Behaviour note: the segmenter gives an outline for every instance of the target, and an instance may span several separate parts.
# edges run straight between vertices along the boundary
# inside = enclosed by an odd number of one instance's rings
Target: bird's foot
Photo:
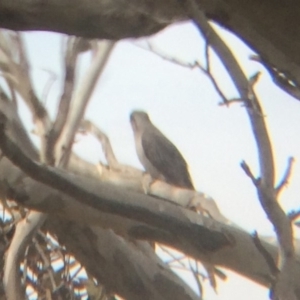
[[[142,187],[145,194],[148,194],[150,190],[151,185],[154,181],[150,174],[146,173],[144,173],[142,179]]]

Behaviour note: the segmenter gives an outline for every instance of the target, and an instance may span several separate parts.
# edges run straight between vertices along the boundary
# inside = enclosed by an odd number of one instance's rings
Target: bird
[[[134,135],[137,155],[146,172],[150,174],[152,178],[164,181],[169,184],[177,187],[195,190],[188,170],[188,166],[184,158],[174,144],[156,127],[152,123],[147,113],[143,111],[133,111],[130,115],[130,120]]]

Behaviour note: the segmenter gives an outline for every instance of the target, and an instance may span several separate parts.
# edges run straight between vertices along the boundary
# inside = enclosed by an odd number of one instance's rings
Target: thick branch
[[[158,31],[167,25],[167,23],[153,19],[146,3],[143,5],[136,5],[138,1],[127,2],[123,0],[113,1],[100,1],[90,0],[86,1],[76,0],[75,1],[67,0],[61,1],[57,0],[53,0],[41,3],[34,1],[5,0],[0,2],[0,25],[5,28],[16,30],[45,30],[64,33],[91,38],[118,39],[126,37],[148,35]],[[159,9],[160,5],[155,5],[159,7],[154,9]]]
[[[226,68],[244,103],[247,111],[251,126],[257,146],[260,169],[260,179],[256,184],[257,193],[262,206],[275,229],[283,257],[281,271],[276,282],[275,290],[275,294],[278,299],[288,299],[292,300],[296,299],[297,283],[294,279],[294,267],[295,263],[293,237],[292,227],[290,221],[278,203],[276,197],[276,192],[274,186],[274,175],[275,177],[272,148],[262,110],[253,89],[253,86],[257,80],[259,74],[257,74],[248,81],[230,50],[226,45],[210,26],[202,12],[197,11],[194,0],[190,0],[190,12],[200,31],[218,55]],[[250,177],[255,181],[253,175],[244,168]]]
[[[160,212],[152,212],[147,209],[148,205],[145,200],[141,201],[142,197],[130,192],[126,196],[130,198],[129,202],[123,203],[120,199],[124,197],[124,191],[114,189],[113,191],[102,185],[102,189],[98,195],[80,185],[80,183],[73,180],[72,181],[63,176],[52,168],[40,165],[24,155],[14,142],[9,139],[5,133],[5,116],[2,114],[0,121],[1,121],[0,132],[0,146],[2,153],[25,172],[32,178],[64,193],[74,198],[78,201],[95,208],[103,212],[113,214],[145,223],[157,227],[163,227],[172,230],[176,229],[187,234],[201,234],[201,229],[199,228],[192,232],[190,226],[183,220],[178,220],[170,211]],[[206,251],[230,244],[224,235],[220,234],[216,241],[209,242],[204,248],[207,247]]]
[[[46,148],[45,159],[46,163],[50,165],[54,165],[55,161],[54,153],[56,143],[58,139],[61,134],[67,119],[72,98],[75,82],[75,76],[76,62],[79,52],[78,45],[79,47],[80,40],[73,37],[68,37],[66,44],[66,51],[64,61],[65,76],[64,83],[63,92],[61,96],[55,120],[51,128],[47,134],[46,141]]]
[[[96,210],[83,205],[79,207],[77,202],[68,197],[61,198],[57,192],[39,184],[32,185],[33,181],[26,177],[7,160],[2,157],[0,164],[0,188],[2,197],[9,197],[7,187],[11,187],[10,191],[20,196],[20,204],[52,215],[47,220],[47,224],[54,236],[58,235],[61,243],[67,246],[68,251],[72,251],[76,257],[98,281],[106,285],[111,291],[116,292],[123,297],[135,300],[144,299],[151,295],[150,299],[158,300],[157,294],[161,286],[156,284],[155,277],[165,281],[165,289],[160,294],[164,300],[182,299],[194,300],[198,297],[172,272],[157,259],[147,243],[135,243],[130,245],[118,236],[114,235],[111,231],[98,230],[94,227],[100,223],[102,227],[111,228],[118,223],[119,228],[126,226],[126,221],[115,220],[112,215],[100,214],[94,219],[93,214]],[[18,261],[22,258],[22,248],[31,239],[22,233],[22,238],[18,235],[8,254],[11,259],[7,262],[6,275],[10,299],[22,299],[19,278],[16,274],[19,267]],[[12,104],[6,99],[0,98],[1,108],[9,118],[8,132],[15,142],[22,146],[22,150],[35,159],[38,158],[20,122]],[[99,183],[96,167],[71,156],[70,167],[74,173],[80,174],[87,185],[87,189],[91,189],[91,180],[96,187]],[[24,219],[23,226],[18,226],[17,231],[30,233],[36,228],[30,222],[31,214],[28,219]],[[132,289],[131,285],[126,284],[132,279],[138,277],[143,284],[143,290]],[[116,265],[115,258],[119,257],[122,252],[123,268],[120,263]],[[127,269],[127,265],[132,267],[131,273],[119,271]],[[18,251],[16,243],[23,245]],[[177,290],[177,296],[172,295],[173,290]],[[70,180],[74,180],[74,175],[70,175]],[[93,233],[89,227],[93,224]],[[33,213],[38,217],[43,214]],[[55,218],[54,213],[62,218]],[[78,182],[79,178],[77,176],[74,182]],[[106,247],[102,247],[105,239]],[[22,202],[25,198],[30,201]],[[69,219],[68,214],[74,216]],[[75,225],[79,223],[87,226]],[[18,296],[15,295],[19,288]],[[86,220],[93,220],[87,223]]]
[[[114,42],[107,41],[103,41],[98,44],[99,47],[96,52],[91,65],[83,81],[79,87],[75,92],[73,100],[69,110],[69,114],[65,122],[63,131],[61,134],[61,138],[57,141],[56,157],[59,161],[59,165],[64,165],[68,162],[72,147],[75,134],[79,127],[83,117],[86,107],[99,77],[102,73],[109,58],[115,44]]]
[[[0,185],[2,193],[13,198],[27,207],[66,219],[72,220],[85,226],[99,226],[103,228],[110,228],[124,237],[130,237],[153,240],[173,247],[197,259],[228,268],[265,285],[269,285],[271,276],[269,268],[263,257],[254,246],[251,238],[247,233],[229,226],[220,224],[212,220],[180,207],[158,199],[137,193],[130,192],[117,186],[105,183],[90,177],[69,175],[64,172],[59,172],[59,175],[85,191],[89,191],[88,194],[82,194],[82,199],[77,198],[79,202],[54,189],[49,188],[27,177],[3,157],[0,163]],[[266,243],[262,243],[275,261],[277,258],[277,248]],[[103,213],[103,207],[105,211],[111,208],[110,213]],[[64,192],[68,192],[68,187],[64,184]],[[9,178],[4,174],[10,174]],[[52,216],[49,221],[53,220]]]
[[[7,257],[5,263],[4,277],[3,279],[5,287],[7,299],[11,300],[18,299],[24,299],[24,292],[21,288],[20,263],[24,253],[26,247],[30,242],[32,238],[43,223],[45,222],[46,216],[37,212],[31,212],[27,217],[20,221],[16,229],[12,243],[10,245]]]
[[[186,2],[173,0],[165,1],[155,0],[151,1],[141,0],[119,0],[115,1],[97,0],[54,0],[46,1],[1,0],[0,5],[0,27],[16,30],[44,30],[58,32],[90,38],[120,39],[130,37],[147,36],[157,32],[172,23],[189,19],[183,8]],[[207,1],[196,0],[197,5],[205,14],[209,18],[235,33],[245,41],[254,51],[259,53],[264,62],[276,67],[278,71],[284,73],[286,78],[292,81],[295,86],[299,88],[300,84],[300,40],[294,37],[300,36],[300,11],[294,8],[298,5],[297,0],[286,1],[285,5],[271,0],[260,1],[238,0],[228,0],[224,1],[212,0]]]

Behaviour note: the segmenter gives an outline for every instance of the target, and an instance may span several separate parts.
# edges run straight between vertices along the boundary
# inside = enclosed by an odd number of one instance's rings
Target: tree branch
[[[84,226],[99,226],[112,229],[123,237],[147,239],[168,245],[196,259],[216,265],[224,266],[265,285],[269,285],[269,268],[264,260],[255,248],[252,240],[246,232],[227,225],[223,225],[193,212],[161,200],[141,194],[130,192],[124,188],[97,180],[97,173],[94,178],[88,177],[83,170],[82,176],[77,176],[58,170],[54,172],[71,182],[79,188],[88,191],[88,195],[84,192],[79,202],[65,195],[70,189],[62,182],[64,193],[60,193],[36,182],[27,177],[9,163],[7,159],[3,158],[0,162],[0,180],[2,192],[23,205],[52,215],[48,222],[52,222],[55,216],[59,216],[64,219],[71,220]],[[263,242],[264,248],[277,260],[277,248]],[[79,249],[74,245],[73,252],[81,257]],[[103,213],[103,209],[108,212],[111,203],[112,210],[109,214]],[[88,197],[95,194],[93,203]],[[74,240],[67,229],[65,234]],[[80,196],[75,189],[73,194],[77,194],[76,199]],[[295,268],[300,271],[300,267],[296,263]],[[54,170],[43,166],[43,169]],[[11,174],[9,178],[5,174]],[[95,262],[92,268],[95,269]],[[137,219],[141,222],[133,221]],[[70,239],[68,243],[72,244]],[[116,212],[116,208],[120,213]]]
[[[73,197],[78,201],[98,209],[104,212],[114,214],[139,221],[151,225],[155,221],[156,226],[166,226],[170,228],[179,227],[178,229],[184,231],[184,232],[189,231],[189,226],[186,226],[185,222],[179,222],[173,215],[168,212],[160,213],[162,217],[159,216],[155,213],[145,210],[147,206],[143,201],[140,201],[140,205],[137,205],[136,197],[140,197],[134,194],[131,195],[132,198],[131,205],[123,204],[117,200],[121,196],[116,190],[107,198],[108,195],[104,196],[98,195],[85,189],[85,188],[67,179],[52,168],[40,165],[29,158],[20,150],[14,142],[9,139],[5,132],[6,117],[2,114],[0,116],[0,146],[2,153],[25,172],[32,178],[47,185],[56,189]],[[220,242],[225,245],[228,244],[226,237],[220,235]],[[216,247],[212,244],[207,246],[207,251],[211,247]]]
[[[254,244],[258,250],[262,255],[266,261],[269,267],[273,278],[276,278],[279,272],[279,271],[273,258],[270,254],[263,246],[256,231],[255,231],[253,235],[252,234]]]
[[[259,179],[256,178],[253,174],[248,164],[244,161],[242,161],[240,165],[241,165],[241,167],[244,171],[246,175],[250,178],[255,186],[257,186],[259,183]]]
[[[261,63],[266,69],[269,73],[274,83],[280,88],[291,96],[298,100],[300,100],[300,87],[287,77],[287,74],[285,74],[281,72],[273,66],[268,65],[268,63],[264,62],[259,55],[251,55],[250,58],[252,60]]]
[[[256,143],[258,152],[260,169],[260,180],[258,185],[256,185],[259,199],[268,217],[274,226],[276,232],[283,258],[281,272],[276,283],[275,294],[278,299],[292,300],[296,299],[295,293],[297,289],[296,282],[294,281],[293,266],[295,263],[292,227],[288,218],[277,202],[274,186],[274,178],[275,174],[274,170],[273,155],[271,144],[266,127],[262,110],[253,90],[253,86],[257,80],[257,76],[248,81],[230,50],[208,23],[204,15],[197,7],[194,0],[189,0],[189,13],[197,25],[200,32],[208,42],[217,54],[227,70],[240,94],[240,98],[244,101]],[[255,177],[248,172],[253,182]]]
[[[293,157],[290,157],[288,160],[288,162],[287,167],[282,179],[281,180],[277,186],[275,190],[276,190],[277,198],[285,186],[287,186],[289,182],[291,176],[293,164],[294,164],[295,160]]]
[[[47,134],[46,143],[46,150],[45,157],[46,163],[50,165],[54,165],[55,161],[54,155],[55,145],[62,132],[64,126],[66,122],[69,111],[71,101],[75,82],[75,76],[76,62],[79,52],[78,45],[81,39],[72,37],[68,37],[67,42],[67,47],[64,60],[65,68],[65,76],[63,92],[61,96],[55,120],[52,126]]]
[[[3,280],[6,292],[7,299],[10,300],[20,299],[24,299],[24,291],[21,287],[20,267],[20,263],[26,247],[36,232],[44,222],[47,216],[38,212],[31,212],[28,216],[19,222],[19,226],[17,226],[15,231],[14,238],[9,248],[8,254],[5,261],[4,276]],[[40,217],[43,216],[43,218]]]
[[[125,237],[129,236],[131,221],[117,219],[112,215],[102,214],[97,210],[84,204],[79,205],[77,201],[50,189],[46,186],[35,183],[21,172],[2,156],[0,163],[0,185],[1,195],[10,199],[17,197],[20,204],[52,215],[47,220],[47,226],[51,226],[51,231],[54,236],[59,235],[60,243],[71,249],[74,254],[91,274],[113,291],[125,297],[136,300],[147,297],[157,288],[152,280],[146,278],[147,270],[151,269],[155,275],[167,280],[166,285],[169,291],[162,292],[164,299],[175,299],[171,292],[180,285],[179,299],[196,300],[196,296],[176,275],[168,271],[163,264],[157,266],[157,261],[151,248],[152,255],[148,252],[137,262],[136,257],[141,257],[141,252],[146,253],[146,243],[135,242],[135,247],[128,245],[126,241],[114,235],[111,231],[95,231],[91,232],[89,226],[95,228],[95,224],[105,228],[118,228],[126,232]],[[98,175],[90,165],[77,159],[74,165],[74,156],[71,156],[70,166],[74,173],[81,174],[81,178],[64,172],[62,173],[77,185],[80,180],[87,190],[92,190],[95,194],[100,195],[103,187],[99,182]],[[17,144],[32,157],[38,160],[35,150],[31,148],[30,139],[28,144],[23,136],[23,130],[15,110],[10,111],[8,106],[0,99],[1,107],[8,115],[7,131]],[[123,284],[138,273],[134,272],[121,272],[114,259],[111,262],[113,248],[116,256],[121,251],[125,256],[122,261],[134,265],[134,270],[142,270],[142,274],[137,275],[142,281],[147,282],[143,296],[136,290],[132,290],[130,285]],[[103,241],[110,236],[107,242],[108,247],[102,247]],[[111,186],[104,185],[104,190],[111,188]],[[22,252],[14,257],[20,259]],[[23,223],[23,232],[28,223]],[[86,240],[89,231],[91,240]],[[83,245],[78,241],[85,238]],[[25,235],[16,242],[21,242]],[[69,233],[72,228],[74,234]],[[59,221],[55,216],[60,216]],[[99,247],[95,248],[94,242]],[[100,189],[94,190],[95,186]],[[73,222],[67,221],[72,218]],[[12,282],[21,283],[17,280]],[[140,223],[135,223],[136,227]],[[153,300],[157,299],[154,295]],[[24,198],[28,200],[23,202]]]
[[[108,41],[103,41],[99,43],[99,47],[93,59],[93,61],[88,72],[78,90],[75,92],[69,112],[70,112],[67,119],[65,123],[64,129],[58,142],[56,148],[56,158],[60,160],[59,164],[65,165],[70,155],[74,137],[79,127],[83,117],[86,106],[94,89],[96,83],[100,75],[103,71],[108,60],[115,43]]]

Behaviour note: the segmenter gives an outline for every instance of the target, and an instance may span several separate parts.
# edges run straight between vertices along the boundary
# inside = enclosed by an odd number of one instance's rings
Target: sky
[[[249,164],[253,172],[258,176],[257,152],[245,108],[238,104],[233,104],[229,107],[219,105],[221,100],[205,75],[198,69],[185,68],[168,61],[142,48],[149,42],[155,50],[171,58],[175,58],[187,63],[193,63],[196,59],[204,64],[204,44],[196,28],[190,23],[181,23],[169,27],[157,34],[145,39],[126,39],[117,44],[103,73],[99,79],[86,113],[86,117],[96,123],[109,137],[118,160],[122,163],[142,168],[136,155],[133,136],[128,116],[132,110],[139,109],[146,111],[155,125],[175,144],[188,162],[192,178],[196,188],[214,198],[223,215],[249,232],[257,231],[261,235],[274,235],[273,228],[259,204],[255,189],[251,182],[240,167],[240,163],[243,159]],[[276,161],[276,180],[280,180],[285,170],[288,157],[293,156],[296,160],[289,185],[282,194],[280,202],[286,211],[299,208],[300,180],[300,169],[299,165],[300,151],[299,131],[300,125],[300,103],[286,94],[274,85],[268,73],[259,63],[249,60],[249,55],[255,53],[233,35],[220,28],[214,26],[233,51],[248,77],[259,71],[263,73],[255,88],[261,102],[271,138]],[[42,32],[24,34],[30,59],[32,75],[36,90],[54,116],[57,100],[60,94],[62,75],[62,35]],[[268,290],[225,270],[229,277],[226,283],[219,282],[217,295],[207,285],[205,299],[215,300],[240,299],[268,299]],[[100,146],[92,137],[77,136],[74,150],[90,162],[105,161]],[[228,99],[237,97],[237,92],[220,63],[211,52],[213,72]],[[91,60],[90,54],[82,54],[79,61],[79,69],[76,84],[79,85]],[[33,129],[30,117],[25,107],[21,105],[20,112],[29,130]],[[54,78],[48,93],[45,86],[49,86],[49,78]],[[191,277],[186,274],[183,275],[193,286]]]

